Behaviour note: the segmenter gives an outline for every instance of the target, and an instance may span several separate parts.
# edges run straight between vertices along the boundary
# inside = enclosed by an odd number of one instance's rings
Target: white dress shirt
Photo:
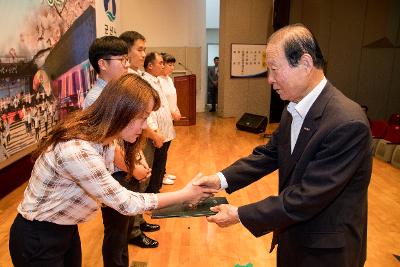
[[[135,70],[130,68],[128,68],[127,72],[131,74],[136,74],[140,76],[144,75],[143,74],[143,72],[139,69]]]
[[[288,112],[292,115],[291,132],[291,151],[292,153],[296,144],[299,133],[300,133],[301,127],[308,112],[311,107],[324,88],[327,82],[326,78],[324,77],[315,88],[300,101],[298,103],[290,102],[287,107]]]
[[[145,71],[142,77],[151,84],[152,87],[158,92],[161,102],[160,108],[156,111],[151,112],[147,120],[148,127],[153,130],[159,131],[164,137],[164,143],[173,140],[176,136],[175,130],[173,126],[173,122],[172,117],[167,99],[161,88],[159,79],[146,72]]]
[[[176,89],[173,82],[171,77],[167,76],[160,76],[158,77],[160,81],[161,87],[168,101],[171,112],[175,112],[178,111],[177,102],[177,96]]]

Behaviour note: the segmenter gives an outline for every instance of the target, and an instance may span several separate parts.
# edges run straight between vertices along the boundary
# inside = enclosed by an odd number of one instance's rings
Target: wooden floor
[[[192,267],[219,266],[227,266],[232,267],[236,264],[243,265],[252,263],[254,267],[265,266],[275,266],[276,254],[268,252],[271,234],[256,239],[242,225],[237,225],[223,229],[208,223],[204,218],[168,219],[152,220],[146,215],[148,222],[161,224],[161,231],[148,234],[161,243],[157,249],[143,249],[130,245],[129,250],[130,259],[141,262],[146,262],[148,267],[167,267],[188,266]],[[210,174],[220,170],[240,157],[249,154],[253,147],[267,141],[258,135],[235,130],[235,119],[223,119],[209,113],[200,113],[197,119],[197,125],[188,127],[182,126],[177,128],[177,138],[172,143],[169,154],[168,163],[168,171],[178,176],[176,184],[171,186],[164,186],[163,191],[174,190],[181,187],[192,177],[199,172]],[[400,170],[374,158],[372,181],[369,188],[368,254],[366,267],[382,266],[387,267],[400,265],[392,254],[400,255]],[[101,246],[103,235],[102,217],[98,214],[95,219],[79,226],[81,236],[83,255],[83,266],[94,267],[102,266]],[[0,267],[12,266],[8,250],[8,235],[10,226],[16,214],[16,208],[23,195],[25,184],[7,196],[0,200]],[[227,197],[231,204],[240,205],[260,200],[271,194],[277,194],[277,171],[254,184]],[[225,197],[226,193],[222,192],[218,194]]]

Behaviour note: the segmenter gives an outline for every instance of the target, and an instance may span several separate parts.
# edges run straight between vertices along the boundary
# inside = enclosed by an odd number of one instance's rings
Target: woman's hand
[[[203,174],[199,173],[182,189],[183,199],[184,199],[184,203],[192,207],[197,205],[201,202],[212,196],[219,191],[217,189],[195,185],[193,183],[197,178],[203,176],[201,175]]]
[[[141,182],[145,181],[147,179],[151,176],[151,169],[141,164],[137,164],[134,169],[132,173],[133,177],[137,180]]]

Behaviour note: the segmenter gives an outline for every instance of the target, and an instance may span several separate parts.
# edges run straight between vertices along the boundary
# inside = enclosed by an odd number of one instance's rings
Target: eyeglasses
[[[104,60],[116,60],[120,61],[123,66],[129,65],[130,63],[130,61],[128,57],[126,56],[119,58],[104,58]]]

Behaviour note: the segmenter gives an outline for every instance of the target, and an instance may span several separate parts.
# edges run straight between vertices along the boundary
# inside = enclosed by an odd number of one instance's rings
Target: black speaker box
[[[268,119],[266,116],[262,116],[248,113],[244,113],[241,118],[237,121],[236,125],[237,129],[254,133],[261,133],[265,132],[268,123]]]

